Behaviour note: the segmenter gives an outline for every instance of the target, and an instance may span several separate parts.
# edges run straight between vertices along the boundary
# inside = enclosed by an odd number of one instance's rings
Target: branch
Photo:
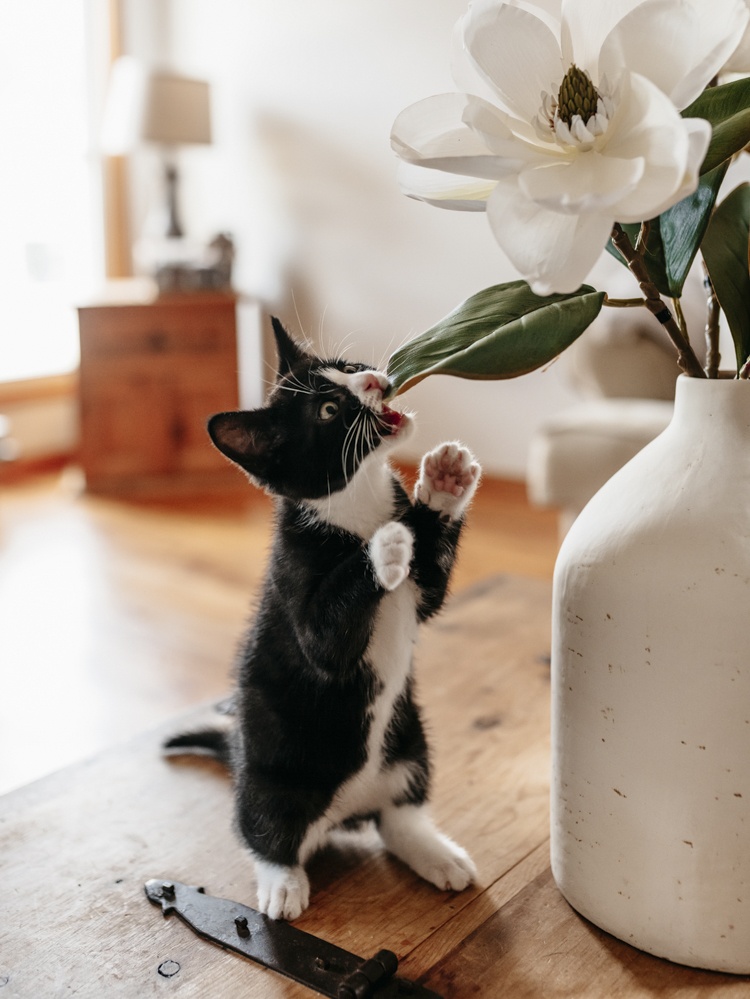
[[[720,328],[719,324],[720,316],[720,308],[714,288],[704,261],[703,264],[704,277],[703,282],[707,295],[707,318],[705,332],[707,346],[706,369],[706,374],[709,379],[717,379],[721,356],[719,349]]]
[[[602,305],[615,308],[628,308],[644,306],[646,305],[646,300],[642,298],[612,299],[605,295],[605,298]]]
[[[692,377],[705,378],[706,376],[697,359],[689,343],[668,308],[662,300],[656,287],[650,277],[642,256],[635,251],[627,234],[618,223],[615,223],[611,238],[615,246],[626,261],[637,282],[644,297],[646,306],[663,326],[678,351],[678,364],[685,373]],[[645,245],[645,241],[639,241]]]

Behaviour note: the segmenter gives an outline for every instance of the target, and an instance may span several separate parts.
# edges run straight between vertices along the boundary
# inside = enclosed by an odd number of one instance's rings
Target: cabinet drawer
[[[212,304],[176,305],[155,303],[147,306],[92,307],[79,310],[82,365],[88,360],[133,356],[153,357],[193,355],[198,358],[236,350],[234,300]]]

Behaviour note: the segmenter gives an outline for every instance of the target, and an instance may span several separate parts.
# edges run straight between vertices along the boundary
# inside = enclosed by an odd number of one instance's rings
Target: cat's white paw
[[[258,910],[273,919],[295,920],[308,907],[310,890],[308,877],[301,866],[292,867],[279,865],[256,859],[255,863],[258,886]]]
[[[441,890],[462,891],[475,881],[477,874],[476,867],[466,851],[447,837],[437,832],[435,841],[424,844],[423,856],[413,858],[415,862],[410,865],[418,874]]]
[[[380,832],[387,849],[413,869],[419,875],[442,890],[462,891],[475,881],[477,874],[476,867],[466,851],[436,829],[428,815],[425,806],[407,806],[384,809],[381,817]]]
[[[419,479],[415,488],[415,498],[437,511],[453,519],[459,519],[473,496],[481,475],[481,467],[469,450],[456,442],[449,442],[441,445],[425,455],[422,460]]]
[[[377,580],[387,590],[393,590],[407,578],[412,557],[414,540],[411,531],[404,525],[398,522],[392,521],[379,528],[372,537],[369,547],[370,557]]]

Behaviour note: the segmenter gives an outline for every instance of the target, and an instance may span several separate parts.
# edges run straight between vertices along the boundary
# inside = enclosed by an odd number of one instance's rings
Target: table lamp
[[[176,147],[186,144],[210,144],[212,140],[209,92],[209,84],[205,81],[192,79],[166,71],[150,70],[133,56],[122,56],[113,63],[105,105],[101,137],[102,151],[108,155],[126,155],[143,142],[158,144],[162,150],[168,214],[167,238],[180,238],[185,234],[179,218],[178,197],[178,172],[176,160]]]

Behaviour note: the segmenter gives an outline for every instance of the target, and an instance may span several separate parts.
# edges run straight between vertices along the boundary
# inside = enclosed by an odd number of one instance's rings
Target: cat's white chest
[[[404,690],[411,671],[413,652],[418,630],[416,611],[418,591],[411,579],[381,598],[371,639],[364,657],[375,675],[376,693],[368,713],[367,758],[361,769],[340,786],[325,814],[310,827],[300,850],[300,858],[306,858],[321,845],[328,831],[348,818],[376,812],[406,792],[412,775],[408,763],[385,767],[384,743],[396,703]]]
[[[367,759],[361,770],[344,784],[336,795],[333,804],[342,814],[342,819],[352,815],[375,811],[383,798],[391,799],[405,788],[409,776],[397,768],[384,769],[384,746],[385,736],[393,717],[394,706],[404,691],[412,666],[413,653],[418,627],[416,613],[417,587],[408,579],[395,590],[385,595],[381,601],[371,639],[364,657],[372,669],[376,679],[377,691],[369,712],[369,729],[367,741]]]

